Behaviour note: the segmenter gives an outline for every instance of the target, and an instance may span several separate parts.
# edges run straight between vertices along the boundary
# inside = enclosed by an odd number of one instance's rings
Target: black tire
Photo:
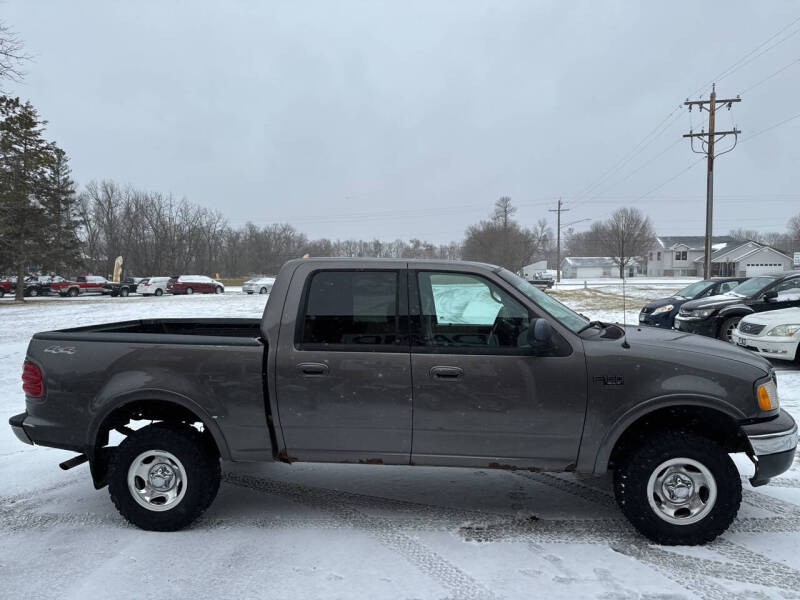
[[[0,298],[4,297],[5,293],[5,289],[1,287],[0,288]]]
[[[155,295],[158,296],[162,296],[163,294],[163,290],[159,288],[157,290],[156,288]]]
[[[216,287],[215,288],[215,294],[220,294],[224,293],[224,291],[222,287],[218,286]]]
[[[127,297],[129,294],[129,289],[127,288],[122,288],[119,293],[120,296],[123,297]]]
[[[75,288],[70,288],[66,294],[70,297],[77,297],[79,294],[79,289]]]
[[[264,287],[262,287],[259,292],[259,294],[264,295],[268,293],[266,288]]]
[[[733,331],[737,327],[739,322],[742,318],[741,316],[735,316],[727,319],[723,322],[718,333],[718,339],[728,342],[732,342],[731,335]]]
[[[157,423],[143,428],[130,435],[115,449],[110,460],[108,477],[110,498],[122,516],[135,526],[152,531],[177,531],[191,524],[210,506],[217,494],[221,478],[220,460],[215,447],[198,431],[187,426],[176,426],[163,423]],[[128,483],[129,471],[137,458],[151,451],[165,452],[175,456],[185,472],[185,479],[181,485],[182,493],[170,509],[145,508],[136,498]]]
[[[29,296],[32,297],[36,297],[40,294],[38,294],[38,290],[36,287],[32,287],[31,289],[30,287]]]
[[[193,294],[194,291],[193,288],[189,287],[187,287],[185,291],[186,296],[187,295],[189,295]]]
[[[737,514],[741,501],[741,481],[738,471],[725,449],[709,439],[687,431],[675,430],[664,432],[651,436],[639,446],[628,451],[618,463],[614,473],[615,497],[620,508],[636,529],[655,543],[670,545],[700,545],[711,541],[727,530]],[[695,461],[707,469],[713,477],[713,482],[716,486],[716,500],[705,509],[706,514],[696,521],[685,524],[675,524],[660,516],[658,508],[652,506],[648,494],[648,486],[651,476],[666,472],[662,467],[666,461],[679,458]],[[654,504],[659,504],[654,495]]]

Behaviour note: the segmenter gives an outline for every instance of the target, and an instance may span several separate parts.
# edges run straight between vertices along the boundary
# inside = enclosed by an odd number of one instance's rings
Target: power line
[[[744,94],[759,86],[769,80],[791,67],[796,64],[800,62],[800,58],[798,58],[786,65],[776,71],[770,75],[764,78],[743,90],[741,93]]]

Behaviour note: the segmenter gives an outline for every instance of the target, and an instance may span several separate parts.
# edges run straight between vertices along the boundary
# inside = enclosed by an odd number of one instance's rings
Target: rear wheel
[[[68,296],[71,297],[77,297],[79,293],[79,290],[76,288],[70,288],[67,293]]]
[[[127,288],[122,288],[119,293],[119,295],[123,297],[127,297],[129,294],[129,289]]]
[[[626,454],[615,469],[614,478],[615,497],[623,513],[640,532],[654,542],[669,545],[699,545],[713,540],[727,529],[737,514],[741,500],[741,481],[737,470],[725,449],[708,439],[688,431],[676,430],[654,435]]]
[[[175,531],[189,525],[207,509],[213,501],[220,485],[221,473],[218,453],[197,430],[189,427],[159,423],[142,428],[128,436],[113,453],[109,467],[109,494],[120,514],[133,524],[143,529],[157,531]]]
[[[155,294],[156,296],[160,296],[164,294],[163,290],[159,288],[155,290]]]
[[[31,287],[33,288],[30,288],[29,296],[33,297],[37,297],[39,295],[38,293],[38,289],[35,287]]]
[[[0,298],[4,297],[5,293],[5,289],[1,287],[0,288]]]
[[[194,290],[190,287],[187,287],[185,291],[185,294],[189,295],[193,294]]]
[[[739,316],[726,319],[721,325],[718,337],[721,340],[729,342],[733,342],[732,337],[733,332],[737,327],[742,317]]]

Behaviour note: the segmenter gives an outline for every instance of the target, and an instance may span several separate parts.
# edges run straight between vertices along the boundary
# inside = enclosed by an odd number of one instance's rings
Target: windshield
[[[499,273],[502,278],[510,283],[518,290],[533,301],[551,316],[576,333],[587,325],[589,321],[560,302],[542,291],[522,278],[503,268]]]
[[[694,283],[693,283],[676,293],[676,296],[690,299],[695,297],[699,294],[705,290],[711,285],[714,285],[703,281],[699,281]]]
[[[732,290],[732,293],[741,296],[748,297],[758,293],[771,284],[775,282],[775,277],[755,277],[744,282]]]

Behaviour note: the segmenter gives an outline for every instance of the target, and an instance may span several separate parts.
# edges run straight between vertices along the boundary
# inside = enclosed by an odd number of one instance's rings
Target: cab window
[[[407,338],[402,331],[399,273],[395,271],[321,271],[312,275],[306,287],[297,329],[296,346],[302,350],[325,349],[360,350],[378,350],[397,349],[398,345],[407,344]]]

